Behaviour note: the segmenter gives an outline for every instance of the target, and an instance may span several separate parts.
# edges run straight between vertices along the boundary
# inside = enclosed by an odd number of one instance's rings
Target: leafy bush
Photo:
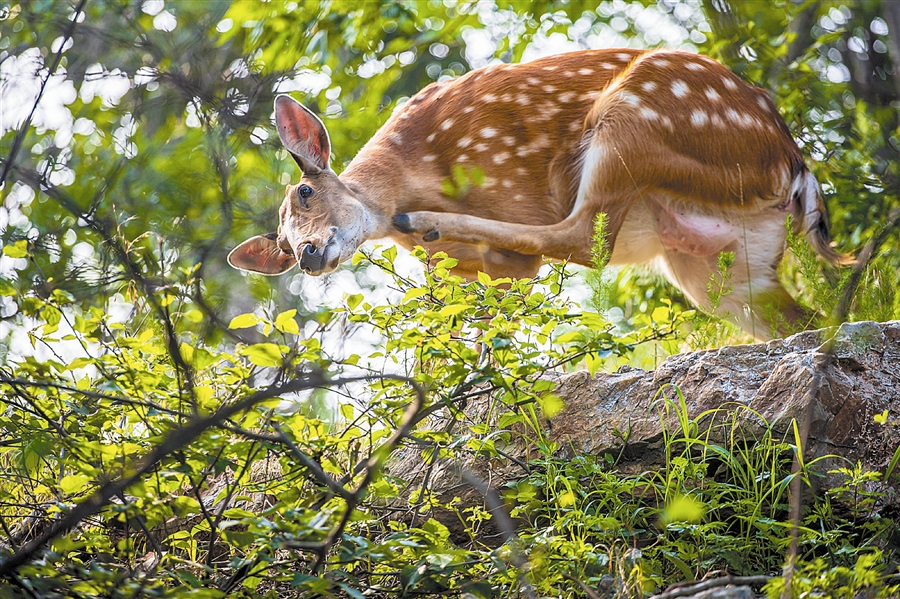
[[[785,501],[793,445],[766,432],[750,443],[734,432],[727,447],[708,442],[708,432],[687,417],[684,401],[660,403],[660,409],[680,411],[682,426],[666,436],[667,465],[658,472],[619,474],[611,456],[585,456],[564,463],[553,457],[556,447],[543,437],[544,422],[562,408],[545,373],[582,362],[593,368],[625,359],[643,344],[671,336],[670,322],[616,335],[598,313],[574,309],[558,296],[567,274],[561,267],[534,281],[492,280],[484,276],[470,283],[448,273],[454,259],[434,255],[420,282],[393,273],[394,248],[355,257],[391,272],[399,300],[371,304],[362,295],[348,296],[344,307],[320,312],[313,335],[301,331],[293,312],[244,314],[231,320],[231,333],[242,338],[228,351],[205,345],[192,331],[197,309],[169,289],[155,291],[168,319],[123,324],[102,310],[80,312],[61,293],[47,299],[16,297],[31,320],[29,337],[35,348],[75,342],[80,357],[26,358],[3,369],[1,521],[7,537],[0,566],[7,596],[278,596],[313,593],[358,596],[368,588],[385,595],[468,592],[484,598],[518,591],[577,596],[584,591],[571,580],[637,595],[720,568],[744,574],[775,572],[783,560],[788,528]],[[480,508],[457,511],[466,531],[460,538],[434,519],[418,523],[391,515],[438,505],[426,489],[408,492],[402,480],[380,475],[385,462],[402,443],[426,460],[458,460],[478,453],[502,460],[502,446],[511,434],[526,434],[538,451],[529,475],[505,491],[525,525],[498,547],[486,546],[479,530],[494,516]],[[852,521],[836,516],[827,496],[810,507],[800,538],[803,555],[846,567],[874,545],[884,546],[893,522],[878,515],[870,493],[848,502],[861,508]],[[383,351],[336,359],[323,347],[323,335],[354,322],[368,322],[384,335]],[[430,427],[433,413],[458,414],[475,397],[491,398],[490,422],[503,422],[499,433],[485,421],[456,432]],[[317,411],[306,392],[328,388],[334,410]],[[834,491],[843,498],[866,477],[848,470],[848,487]]]

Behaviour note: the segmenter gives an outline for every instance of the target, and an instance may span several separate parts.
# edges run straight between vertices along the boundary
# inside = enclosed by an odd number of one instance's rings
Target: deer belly
[[[613,265],[622,264],[647,264],[660,255],[681,253],[694,256],[713,256],[726,249],[740,239],[740,228],[723,215],[692,213],[685,210],[672,209],[650,199],[645,199],[630,210],[618,234],[609,263]]]

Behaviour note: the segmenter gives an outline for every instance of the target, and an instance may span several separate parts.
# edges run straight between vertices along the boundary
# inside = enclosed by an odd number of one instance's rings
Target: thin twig
[[[511,543],[510,560],[517,569],[521,591],[522,595],[529,599],[538,599],[534,588],[528,581],[525,575],[525,568],[528,562],[513,542],[517,538],[516,527],[495,490],[468,470],[460,469],[460,474],[463,481],[474,488],[484,496],[486,505],[494,521],[504,536],[504,542]]]
[[[46,76],[41,83],[36,99],[28,116],[22,124],[14,139],[10,152],[4,161],[3,169],[0,175],[0,187],[3,186],[21,147],[28,129],[29,129],[35,112],[43,96],[46,86],[58,67],[67,43],[72,36],[87,0],[81,0],[76,8],[62,41]]]
[[[582,581],[573,576],[564,573],[563,576],[564,578],[573,582],[577,584],[588,597],[588,599],[602,599],[600,595],[598,594],[590,587]]]

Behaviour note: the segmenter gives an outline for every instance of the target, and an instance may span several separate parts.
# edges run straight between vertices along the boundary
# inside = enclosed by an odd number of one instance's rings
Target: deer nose
[[[322,271],[324,266],[324,251],[318,248],[311,243],[306,243],[301,251],[298,261],[300,268],[308,274]]]

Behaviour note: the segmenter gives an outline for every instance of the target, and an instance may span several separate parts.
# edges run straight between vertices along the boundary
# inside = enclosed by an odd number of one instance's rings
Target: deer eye
[[[314,192],[312,188],[307,185],[303,184],[298,187],[298,194],[301,206],[305,209],[309,208],[307,200]]]

